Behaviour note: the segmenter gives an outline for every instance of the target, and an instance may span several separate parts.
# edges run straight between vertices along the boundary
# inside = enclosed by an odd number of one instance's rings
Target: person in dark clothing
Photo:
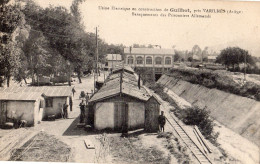
[[[72,111],[73,101],[72,102],[72,97],[69,97],[69,99],[70,111]]]
[[[84,122],[85,114],[85,109],[86,105],[83,99],[82,102],[79,104],[80,108],[80,123],[83,123]]]
[[[166,121],[166,116],[165,118],[164,113],[165,112],[161,111],[161,114],[158,118],[159,126],[159,130],[160,132],[164,132],[164,128]]]
[[[74,94],[76,91],[74,87],[72,89],[73,96],[74,98]]]
[[[87,92],[85,97],[86,101],[86,104],[88,104],[89,98],[89,96]]]
[[[68,105],[66,104],[66,100],[65,103],[63,105],[63,118],[66,118],[64,119],[68,118],[68,110],[67,112]]]

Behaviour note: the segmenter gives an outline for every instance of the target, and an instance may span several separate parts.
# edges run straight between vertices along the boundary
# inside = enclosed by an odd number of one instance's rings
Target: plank
[[[84,142],[88,150],[89,149],[95,149],[95,146],[90,140],[86,139],[85,138]]]

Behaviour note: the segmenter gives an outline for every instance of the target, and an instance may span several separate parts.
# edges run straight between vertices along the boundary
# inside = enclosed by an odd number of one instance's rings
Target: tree
[[[175,52],[174,58],[174,62],[176,62],[180,60],[181,58],[180,54]]]
[[[35,84],[35,77],[34,79],[35,74],[37,75],[37,79],[39,78],[39,74],[45,74],[49,71],[49,67],[52,66],[47,62],[48,60],[51,56],[48,51],[48,42],[41,32],[30,31],[30,33],[29,37],[25,42],[24,47],[23,45],[23,50],[25,58],[24,58],[28,64],[28,69],[30,72],[32,80],[32,83]]]
[[[74,0],[71,9],[71,14],[66,8],[60,7],[51,7],[43,9],[38,6],[32,2],[28,2],[24,10],[22,11],[26,14],[26,19],[34,30],[42,32],[43,36],[49,41],[50,48],[57,54],[55,55],[61,55],[65,61],[69,61],[73,66],[68,67],[70,72],[74,67],[79,76],[84,68],[85,61],[93,60],[93,57],[95,53],[95,35],[92,33],[86,33],[81,22],[80,12],[78,6],[82,1],[78,1]]]
[[[234,71],[235,65],[239,66],[240,63],[244,63],[248,65],[255,65],[255,63],[253,59],[249,54],[247,50],[242,49],[238,47],[228,47],[228,48],[221,50],[221,52],[219,56],[217,58],[216,63],[220,63],[224,65],[225,65],[228,69],[231,65]]]
[[[194,45],[192,49],[192,58],[198,60],[202,59],[201,58],[202,53],[201,49],[198,45]]]
[[[12,75],[17,69],[19,66],[19,50],[16,49],[16,44],[14,40],[17,34],[15,32],[18,26],[21,24],[23,16],[20,10],[20,8],[19,4],[13,4],[15,5],[8,4],[9,0],[4,0],[6,1],[1,1],[0,6],[0,84],[1,86],[5,78],[7,82],[7,86],[9,87],[9,82]]]

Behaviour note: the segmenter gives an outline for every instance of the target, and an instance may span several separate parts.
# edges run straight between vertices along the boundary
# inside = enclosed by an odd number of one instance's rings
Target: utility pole
[[[98,29],[96,26],[96,72],[97,74],[99,70],[98,66],[99,68],[98,62],[99,58],[98,51]],[[97,78],[98,80],[98,77]]]
[[[94,94],[96,90],[96,82],[98,79],[98,75],[96,80],[96,74],[98,74],[98,30],[96,26],[96,61],[95,65],[94,78]]]

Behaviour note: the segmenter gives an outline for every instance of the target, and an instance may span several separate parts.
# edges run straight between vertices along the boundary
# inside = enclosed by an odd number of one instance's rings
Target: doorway
[[[128,127],[128,104],[124,102],[116,102],[114,103],[115,115],[114,120],[115,130],[121,131],[122,130],[126,130]]]

